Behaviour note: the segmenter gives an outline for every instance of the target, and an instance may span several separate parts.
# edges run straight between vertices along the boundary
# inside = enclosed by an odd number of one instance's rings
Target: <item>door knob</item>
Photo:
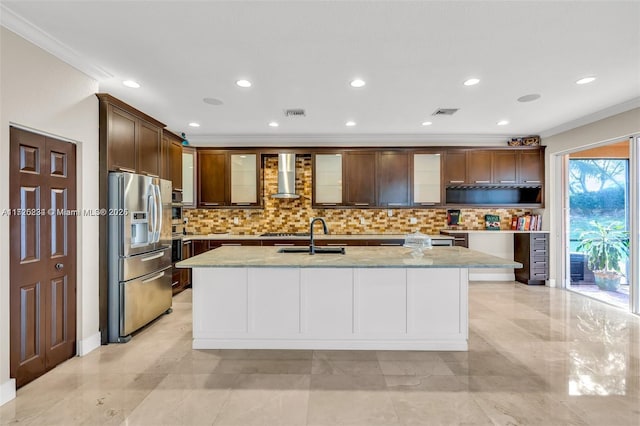
[[[64,264],[60,263],[56,263],[55,267],[57,271],[58,270],[61,270],[64,266]]]

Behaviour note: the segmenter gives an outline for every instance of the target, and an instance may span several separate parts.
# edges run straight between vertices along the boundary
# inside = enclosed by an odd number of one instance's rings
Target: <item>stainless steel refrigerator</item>
[[[170,312],[172,304],[171,221],[171,181],[130,173],[113,172],[109,174],[108,205],[108,281],[109,285],[108,304],[108,328],[109,342],[123,343],[129,341],[132,333],[166,312]]]

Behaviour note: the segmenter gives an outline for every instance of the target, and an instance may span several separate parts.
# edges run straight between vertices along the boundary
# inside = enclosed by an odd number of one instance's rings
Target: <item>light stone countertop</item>
[[[443,229],[441,230],[451,233],[480,233],[497,234],[532,233],[548,233],[551,231],[545,230],[536,231],[514,230],[476,230],[454,229]]]
[[[279,247],[243,246],[227,246],[206,252],[177,263],[177,267],[187,268],[198,267],[254,267],[287,268],[521,268],[522,264],[514,261],[500,258],[462,247],[435,247],[429,250],[425,250],[423,257],[413,257],[409,248],[391,246],[377,247],[362,247],[352,246],[346,247],[346,254],[316,254],[312,256],[307,253],[278,253]]]
[[[281,240],[285,239],[298,240],[309,240],[309,236],[271,236],[249,235],[241,235],[225,233],[219,234],[183,235],[183,241],[198,240]],[[314,239],[319,240],[393,240],[404,239],[407,234],[353,234],[349,235],[341,234],[324,234],[321,232],[314,233]],[[428,235],[432,239],[445,240],[454,238],[451,236],[436,234]]]

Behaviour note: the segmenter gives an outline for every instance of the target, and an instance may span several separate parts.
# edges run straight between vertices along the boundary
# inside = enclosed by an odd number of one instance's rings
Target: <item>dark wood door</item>
[[[379,152],[377,164],[377,178],[378,196],[377,205],[385,207],[397,207],[408,206],[410,203],[410,177],[411,175],[409,154],[405,152]]]
[[[108,108],[110,118],[107,125],[109,126],[108,137],[108,169],[114,171],[122,170],[135,173],[137,169],[136,159],[137,145],[137,118],[130,114],[116,107],[110,105]]]
[[[181,143],[176,141],[172,141],[170,148],[171,178],[173,190],[177,190],[182,191],[182,147]]]
[[[517,164],[517,153],[512,150],[507,150],[503,151],[495,151],[493,154],[493,180],[495,183],[506,184],[515,184],[517,178],[516,174]]]
[[[479,184],[492,183],[492,151],[473,150],[467,152],[467,182],[472,184],[476,183]]]
[[[198,153],[198,203],[199,207],[214,207],[227,205],[229,198],[227,191],[228,186],[226,182],[226,154],[203,151]]]
[[[544,166],[543,168],[544,161],[543,152],[537,149],[536,150],[526,151],[521,151],[519,157],[519,183],[539,184],[543,181],[544,173]]]
[[[138,169],[139,173],[152,176],[159,177],[160,173],[161,146],[162,136],[161,129],[153,125],[139,119],[139,137],[137,150],[138,160]]]
[[[466,171],[466,152],[462,151],[446,151],[444,159],[444,166],[445,184],[459,184],[467,182]]]
[[[75,354],[76,326],[76,218],[76,171],[75,145],[12,127],[10,131],[10,206],[11,210],[10,225],[10,372],[19,387],[33,380]]]
[[[346,187],[345,192],[345,204],[353,206],[366,207],[376,205],[376,156],[375,152],[349,152],[344,157]]]

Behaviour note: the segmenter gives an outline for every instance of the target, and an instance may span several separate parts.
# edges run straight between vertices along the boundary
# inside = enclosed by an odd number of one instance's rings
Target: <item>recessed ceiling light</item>
[[[432,125],[432,122],[428,121],[424,121],[426,122],[422,122],[421,125],[424,126],[428,126]]]
[[[356,122],[352,121],[347,121],[345,124],[346,126],[351,127],[355,126],[356,124]]]
[[[366,84],[366,82],[364,80],[360,79],[355,79],[350,82],[350,85],[355,88],[360,88],[365,86]]]
[[[236,85],[243,88],[248,88],[252,86],[252,84],[250,81],[243,79],[236,81]]]
[[[517,98],[518,103],[519,102],[531,102],[536,100],[540,98],[542,96],[539,94],[528,94]]]
[[[279,125],[279,123],[274,121],[270,122],[267,124],[271,127],[278,127]]]
[[[497,122],[497,125],[502,126],[509,124],[509,121],[507,120],[501,120]]]
[[[596,77],[590,76],[592,77],[585,77],[580,79],[576,81],[576,84],[581,85],[590,83],[596,80]]]
[[[139,88],[140,86],[140,84],[135,81],[131,80],[126,80],[121,83],[127,87],[134,88]]]
[[[204,99],[203,97],[203,102],[208,104],[218,106],[223,104],[223,101],[217,98],[205,97]]]
[[[191,127],[200,127],[200,124],[196,122],[190,122],[188,125]]]
[[[467,79],[463,84],[466,86],[472,86],[477,84],[481,81],[477,78],[469,78],[471,79]]]

